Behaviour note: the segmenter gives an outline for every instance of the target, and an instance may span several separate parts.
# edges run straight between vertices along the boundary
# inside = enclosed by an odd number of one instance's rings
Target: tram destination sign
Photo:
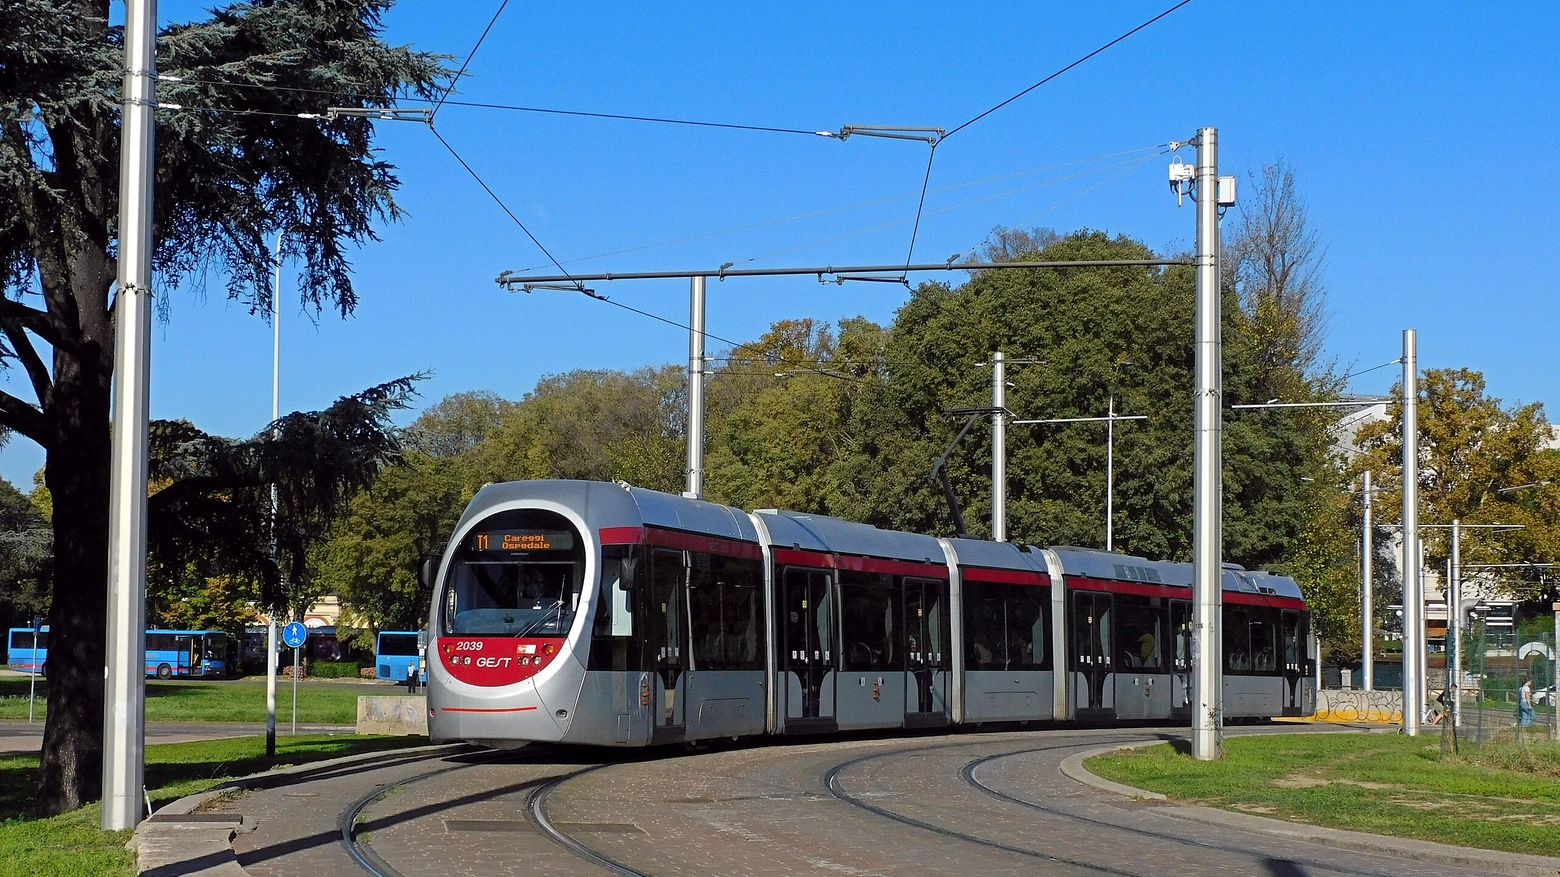
[[[574,535],[567,531],[528,529],[506,529],[502,530],[486,530],[473,533],[467,538],[466,549],[477,552],[553,551],[573,549],[575,545]]]

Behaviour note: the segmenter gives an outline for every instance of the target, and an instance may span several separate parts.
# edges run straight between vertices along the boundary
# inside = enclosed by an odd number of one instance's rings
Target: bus
[[[177,676],[211,677],[228,675],[230,670],[228,635],[224,631],[206,630],[171,630],[155,629],[146,631],[145,671],[147,676],[168,679]]]
[[[32,674],[43,674],[47,653],[49,627],[45,625],[38,631],[35,642],[33,627],[19,627],[9,629],[8,642],[8,668],[14,671]]]
[[[376,678],[405,684],[409,666],[419,666],[419,683],[426,681],[426,671],[420,665],[418,641],[419,633],[415,631],[382,631],[377,635],[375,655]]]

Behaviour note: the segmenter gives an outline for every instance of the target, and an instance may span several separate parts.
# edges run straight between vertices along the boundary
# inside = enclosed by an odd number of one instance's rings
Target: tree
[[[156,421],[152,426],[152,481],[158,488],[149,499],[149,579],[173,587],[195,576],[202,579],[229,578],[254,583],[254,595],[264,607],[302,609],[317,595],[309,557],[355,496],[400,458],[399,441],[388,419],[394,411],[404,409],[415,378],[405,378],[345,397],[323,411],[290,413],[245,442],[209,435],[182,421]]]
[[[383,629],[414,629],[424,620],[431,597],[415,575],[420,558],[440,551],[478,485],[471,473],[477,450],[498,430],[517,405],[486,391],[454,394],[427,408],[402,435],[405,457],[379,474],[371,488],[353,497],[348,513],[333,526],[329,539],[317,548],[314,564],[320,589],[338,594],[358,619],[366,622],[369,636]]]
[[[52,539],[47,519],[28,496],[23,494],[7,481],[0,479],[0,623],[6,627],[30,624],[34,615],[46,612],[48,605],[48,586],[51,567]]]
[[[46,448],[45,480],[53,501],[56,594],[51,606],[50,699],[42,756],[41,811],[53,815],[98,797],[100,781],[109,479],[109,405],[115,330],[109,295],[116,273],[120,87],[124,62],[122,29],[110,25],[108,0],[12,0],[0,6],[0,266],[6,290],[0,298],[0,361],[26,373],[35,401],[0,394],[0,424]],[[158,113],[153,226],[158,296],[210,270],[225,273],[229,294],[258,310],[269,311],[269,273],[276,257],[265,243],[278,229],[287,232],[285,254],[302,262],[300,288],[304,302],[349,314],[356,302],[347,256],[348,246],[373,239],[373,222],[396,217],[394,170],[372,150],[373,123],[363,119],[301,120],[298,113],[317,113],[327,106],[387,106],[404,90],[429,98],[446,73],[438,57],[386,45],[378,38],[386,0],[328,2],[238,2],[213,10],[205,21],[166,26],[158,40],[158,71],[178,78],[159,85],[161,99],[189,108]]]
[[[627,373],[604,370],[581,370],[543,378],[534,390],[503,414],[502,422],[475,451],[470,475],[477,483],[533,478],[570,478],[626,481],[635,485],[674,493],[683,490],[686,411],[685,376],[679,367],[667,366],[658,369],[646,368]]]

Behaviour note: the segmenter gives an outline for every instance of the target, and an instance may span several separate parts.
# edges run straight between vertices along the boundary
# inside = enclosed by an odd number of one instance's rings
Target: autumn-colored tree
[[[1484,533],[1470,529],[1463,540],[1462,559],[1465,569],[1488,563],[1550,563],[1560,560],[1560,455],[1548,447],[1554,436],[1540,402],[1509,407],[1487,392],[1484,375],[1465,368],[1425,370],[1420,381],[1419,427],[1421,524],[1442,526],[1456,520],[1469,524],[1519,524],[1523,530]],[[1387,420],[1365,426],[1357,439],[1365,452],[1351,464],[1351,474],[1371,470],[1380,488],[1376,505],[1383,524],[1401,522],[1402,420],[1402,386],[1395,386]],[[1490,570],[1473,578],[1506,596],[1528,599],[1548,598],[1556,594],[1553,580],[1542,568]],[[1426,528],[1422,533],[1428,569],[1442,570],[1451,551],[1447,530]]]

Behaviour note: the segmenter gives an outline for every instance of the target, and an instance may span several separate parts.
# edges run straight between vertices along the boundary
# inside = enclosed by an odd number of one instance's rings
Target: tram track
[[[653,877],[592,849],[556,827],[550,820],[545,811],[546,801],[551,794],[568,781],[602,769],[611,765],[603,764],[593,766],[554,778],[538,787],[530,796],[527,803],[527,815],[538,831],[576,856],[623,877]]]
[[[1136,876],[1138,872],[1130,872],[1004,843],[931,823],[869,803],[842,789],[838,778],[845,771],[873,761],[929,751],[978,745],[970,741],[926,747],[905,747],[889,752],[875,753],[840,763],[824,774],[824,784],[834,797],[848,804],[894,821],[956,839],[1060,864],[1082,868],[1099,873]],[[1245,848],[1135,827],[1081,815],[1013,796],[986,785],[974,775],[982,765],[1009,758],[1080,747],[1085,744],[1068,743],[1056,745],[1034,747],[977,758],[960,769],[961,780],[972,789],[1000,800],[1072,822],[1201,849],[1260,859],[1268,858]],[[1396,877],[1397,872],[1364,869],[1307,858],[1287,857],[1285,861],[1326,872],[1367,877]],[[1090,746],[1139,741],[1141,736],[1090,741]]]

